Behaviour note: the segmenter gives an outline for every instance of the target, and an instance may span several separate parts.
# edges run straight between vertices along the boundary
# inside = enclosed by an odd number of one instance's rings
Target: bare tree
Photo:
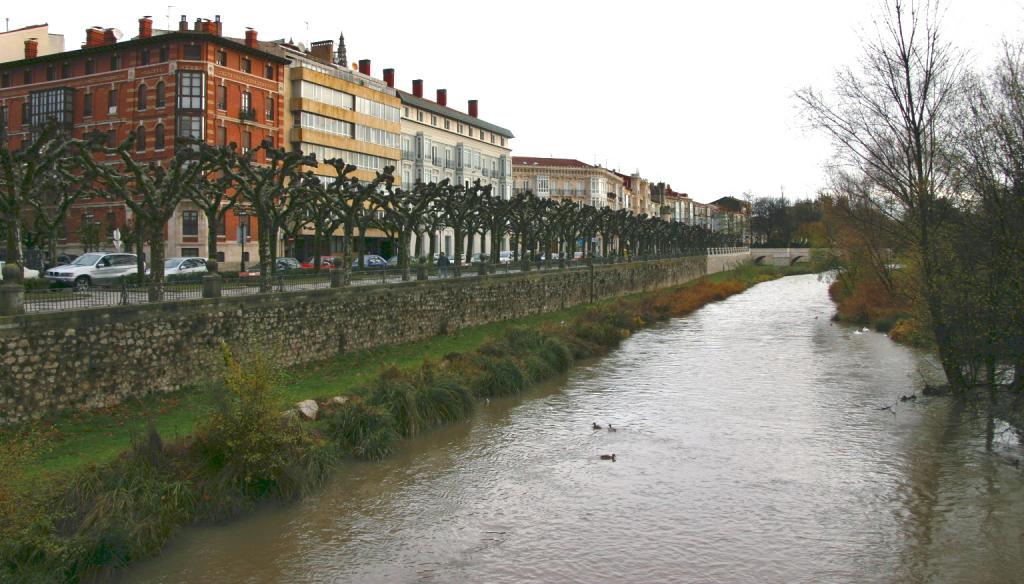
[[[898,234],[910,244],[919,265],[917,285],[927,310],[946,378],[960,392],[966,387],[965,378],[953,347],[954,325],[942,301],[942,254],[941,230],[951,207],[944,198],[951,195],[946,154],[951,135],[954,107],[963,90],[960,55],[940,35],[937,5],[892,0],[878,23],[875,37],[865,40],[864,54],[857,70],[847,68],[838,73],[834,100],[808,88],[796,94],[811,122],[830,136],[836,146],[838,162],[851,173],[860,175],[870,184],[869,194],[859,203],[873,206],[899,226]]]

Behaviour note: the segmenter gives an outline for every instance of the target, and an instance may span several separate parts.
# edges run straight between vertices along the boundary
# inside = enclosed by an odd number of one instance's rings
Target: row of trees
[[[783,196],[777,197],[751,197],[750,202],[750,226],[752,242],[769,247],[788,247],[794,245],[811,245],[817,243],[820,236],[820,222],[822,218],[822,205],[820,199],[801,199],[794,202]]]
[[[405,279],[409,277],[411,244],[415,241],[417,255],[432,258],[437,244],[432,234],[448,228],[454,232],[456,274],[463,260],[473,255],[475,242],[489,240],[490,261],[497,263],[502,240],[509,235],[514,253],[522,260],[559,252],[563,258],[572,254],[642,256],[673,254],[720,245],[716,235],[707,230],[620,210],[598,209],[569,201],[556,202],[527,193],[505,200],[481,184],[417,183],[408,188],[395,187],[392,166],[378,172],[373,180],[363,181],[352,176],[356,168],[340,159],[325,160],[336,176],[326,180],[311,171],[320,164],[314,157],[273,147],[267,143],[242,154],[233,146],[219,147],[193,140],[179,141],[174,157],[161,163],[141,161],[134,158],[134,135],[113,149],[105,145],[105,134],[75,140],[52,126],[41,131],[27,147],[15,152],[0,147],[0,214],[7,234],[7,261],[21,263],[23,241],[44,242],[54,259],[59,233],[74,202],[100,197],[121,201],[132,211],[133,221],[123,234],[141,250],[143,242],[149,245],[153,296],[162,297],[165,226],[183,201],[188,201],[206,215],[208,257],[217,257],[217,231],[229,211],[257,217],[259,256],[264,287],[269,288],[279,238],[311,233],[317,269],[323,252],[335,232],[342,230],[342,266],[347,269],[354,254],[364,261],[366,232],[376,228],[394,240]]]
[[[797,93],[810,119],[833,138],[837,153],[831,189],[832,229],[843,247],[842,268],[915,306],[917,322],[930,334],[950,386],[961,394],[979,387],[1020,389],[1024,383],[1024,238],[1019,237],[1024,227],[1024,46],[1007,42],[1000,61],[985,74],[967,69],[964,54],[944,41],[935,4],[894,0],[879,23],[876,37],[868,39],[859,66],[840,71],[833,98],[809,89]]]

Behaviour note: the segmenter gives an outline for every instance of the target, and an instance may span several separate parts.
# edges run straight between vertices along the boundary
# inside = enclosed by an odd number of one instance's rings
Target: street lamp
[[[245,244],[249,234],[249,219],[253,214],[250,210],[243,208],[236,208],[234,211],[235,216],[239,219],[238,234],[241,247],[240,266],[239,272],[245,272],[246,259]]]

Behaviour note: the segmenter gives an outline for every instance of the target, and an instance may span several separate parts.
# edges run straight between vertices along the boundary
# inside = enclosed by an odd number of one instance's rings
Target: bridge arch
[[[792,266],[799,261],[805,257],[802,255],[797,255],[790,260],[789,265]]]
[[[764,265],[764,259],[769,256],[763,255],[759,255],[761,256],[757,256],[754,260],[754,264],[757,265]]]

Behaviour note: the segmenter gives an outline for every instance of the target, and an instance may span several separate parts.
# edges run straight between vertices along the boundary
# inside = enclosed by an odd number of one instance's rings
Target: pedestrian
[[[437,261],[437,263],[439,270],[440,276],[443,280],[448,277],[448,270],[450,263],[449,259],[444,252],[441,252]]]

